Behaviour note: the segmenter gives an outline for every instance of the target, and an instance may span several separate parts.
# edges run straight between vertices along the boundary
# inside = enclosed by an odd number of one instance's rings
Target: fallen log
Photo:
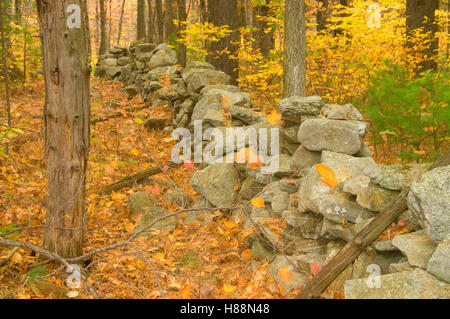
[[[181,166],[181,164],[177,164],[173,162],[167,162],[166,164],[160,165],[146,170],[130,176],[126,177],[119,181],[97,191],[91,192],[100,195],[104,195],[109,194],[114,191],[117,191],[126,187],[131,187],[135,184],[143,180],[148,177],[164,172],[164,167],[173,168]]]
[[[298,299],[307,299],[318,298],[327,287],[365,250],[365,248],[378,238],[407,208],[407,197],[409,190],[405,188],[398,197],[389,205],[368,225],[356,235],[354,239],[346,244],[340,252],[329,261],[322,269],[306,286],[296,297]],[[450,151],[436,160],[434,164],[430,166],[427,170],[428,171],[438,167],[450,165]]]
[[[122,117],[125,115],[121,112],[116,112],[116,113],[108,115],[104,117],[98,118],[92,118],[91,120],[91,124],[93,125],[113,119]],[[131,111],[136,112],[134,111],[139,111],[145,109],[149,107],[148,105],[143,105],[137,107],[131,108]],[[129,113],[129,111],[126,112]]]

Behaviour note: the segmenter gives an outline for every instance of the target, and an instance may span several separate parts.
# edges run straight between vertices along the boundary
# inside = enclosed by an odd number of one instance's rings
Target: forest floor
[[[182,215],[177,216],[178,226],[173,232],[154,232],[151,238],[141,237],[133,241],[155,268],[155,274],[133,249],[127,247],[109,251],[95,257],[89,268],[89,281],[100,298],[162,298],[162,291],[166,298],[292,298],[296,292],[287,294],[274,278],[267,276],[269,263],[252,259],[248,239],[249,231],[244,231],[242,223],[237,224],[224,212],[216,211],[213,224],[205,226],[183,224]],[[158,204],[172,213],[180,208],[164,202],[164,194],[169,189],[142,185],[101,196],[92,192],[127,176],[167,162],[174,144],[169,132],[146,130],[142,124],[149,117],[169,118],[173,115],[166,109],[152,109],[148,108],[132,113],[129,109],[145,105],[140,96],[130,100],[121,92],[120,84],[93,79],[91,94],[92,118],[103,118],[108,115],[122,113],[120,117],[97,123],[91,127],[91,145],[87,179],[87,209],[90,216],[84,251],[88,252],[125,239],[132,233],[138,221],[131,220],[127,204],[128,196],[137,191],[145,191],[151,194],[158,200]],[[39,84],[12,91],[13,124],[24,132],[13,139],[9,154],[0,166],[0,224],[4,229],[44,224],[45,218],[44,202],[46,186],[44,155],[42,113],[44,101],[44,85]],[[51,289],[47,292],[34,289],[26,283],[28,276],[40,277],[57,286],[65,287],[65,270],[55,264],[48,264],[35,267],[39,259],[28,251],[19,249],[9,263],[0,269],[0,297],[33,298],[64,298],[65,296],[55,296],[57,290]],[[200,198],[188,184],[196,168],[183,166],[168,171],[167,176],[196,199]],[[40,245],[43,239],[43,229],[34,229],[22,232],[13,238]],[[273,229],[280,235],[284,227],[282,222],[274,221]],[[9,254],[10,249],[0,248],[0,260]],[[116,109],[103,107],[110,102],[118,104]],[[165,180],[164,173],[153,177]]]

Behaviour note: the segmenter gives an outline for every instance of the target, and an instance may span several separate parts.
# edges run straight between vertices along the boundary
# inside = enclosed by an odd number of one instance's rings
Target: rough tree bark
[[[138,0],[137,5],[137,16],[136,35],[136,39],[139,40],[144,40],[146,37],[146,33],[145,12],[145,0]]]
[[[2,68],[5,87],[5,91],[6,105],[7,111],[8,127],[11,128],[11,109],[10,100],[9,83],[9,79],[7,61],[7,55],[6,51],[7,51],[5,36],[4,23],[4,15],[3,17],[5,11],[3,7],[3,1],[0,1],[0,24],[1,44]],[[6,152],[8,152],[8,146],[7,144]]]
[[[105,4],[105,0],[99,0],[100,12],[100,38],[99,55],[103,55],[107,53],[107,48],[108,44],[106,28],[106,15]]]
[[[163,43],[164,41],[164,17],[162,7],[162,0],[156,0],[156,9],[157,23],[158,39],[159,43]]]
[[[148,43],[152,43],[153,42],[154,34],[154,26],[153,11],[153,7],[152,0],[147,0],[147,41]]]
[[[121,37],[123,22],[124,13],[126,2],[126,0],[123,0],[122,3],[121,11],[120,16],[118,30],[118,35],[117,39],[116,46],[119,46],[120,41]]]
[[[166,0],[165,3],[165,39],[168,43],[168,40],[173,40],[173,37],[176,36],[177,28],[173,21],[176,19],[177,0]]]
[[[284,65],[284,92],[283,94],[285,98],[293,96],[304,96],[306,88],[306,37],[305,0],[286,0],[285,27],[285,42]]]
[[[179,64],[184,67],[186,64],[187,56],[186,47],[181,41],[178,45],[178,64]],[[183,22],[187,20],[186,4],[186,0],[178,0],[178,21]],[[178,30],[179,33],[186,28],[184,25],[180,23]],[[180,38],[182,34],[179,34],[178,38]]]
[[[43,50],[45,86],[46,90],[45,113],[46,124],[45,129],[45,155],[48,181],[46,202],[45,206],[47,211],[46,220],[47,227],[44,237],[44,248],[68,258],[82,255],[82,251],[85,225],[87,221],[85,209],[85,192],[86,170],[89,149],[90,111],[89,89],[90,85],[90,68],[88,57],[85,14],[81,12],[79,16],[81,23],[80,28],[66,23],[71,15],[67,11],[69,5],[78,5],[83,11],[86,6],[85,0],[37,0],[37,7],[41,32]]]
[[[423,27],[423,32],[428,32],[430,33],[426,40],[430,40],[430,47],[420,52],[429,57],[436,57],[439,43],[437,38],[435,36],[438,29],[437,25],[435,23],[435,12],[439,7],[439,0],[406,0],[406,16],[407,34],[410,35],[417,29]],[[424,71],[437,69],[437,62],[429,59],[419,65],[416,71]],[[413,44],[409,43],[406,45],[410,46]]]
[[[218,69],[230,75],[232,79],[232,84],[236,85],[239,74],[239,64],[237,58],[231,58],[230,54],[235,56],[237,55],[238,45],[240,35],[238,29],[239,20],[238,19],[237,0],[231,0],[224,1],[220,0],[208,0],[209,18],[210,22],[216,26],[221,26],[228,25],[233,32],[230,36],[223,38],[219,41],[210,43],[210,54],[207,58],[208,62],[210,63]],[[221,53],[228,50],[231,53]]]

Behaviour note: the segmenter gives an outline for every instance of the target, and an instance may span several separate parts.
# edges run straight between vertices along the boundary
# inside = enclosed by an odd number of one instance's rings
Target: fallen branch
[[[318,298],[325,289],[364,251],[366,247],[378,238],[407,208],[407,197],[409,190],[405,188],[400,195],[387,207],[367,226],[360,232],[356,236],[351,242],[347,243],[339,253],[317,274],[297,296],[298,299],[305,299]],[[429,167],[427,171],[431,170],[438,167],[450,165],[450,151]]]
[[[112,119],[123,117],[125,115],[121,112],[116,112],[116,113],[100,118],[92,118],[91,120],[91,124],[94,125],[98,123],[105,122]],[[133,108],[130,109],[133,111],[137,111],[142,110],[148,108],[148,105],[142,105],[144,106],[140,106]]]
[[[7,264],[9,261],[14,255],[18,250],[19,248],[17,248],[17,247],[13,249],[4,259],[0,261],[0,268]]]
[[[119,181],[97,191],[92,192],[100,195],[104,195],[109,194],[114,191],[117,191],[126,187],[131,187],[135,184],[143,180],[148,177],[161,173],[165,173],[164,167],[173,168],[181,166],[181,164],[176,164],[172,162],[167,162],[166,164],[157,166],[127,177]]]

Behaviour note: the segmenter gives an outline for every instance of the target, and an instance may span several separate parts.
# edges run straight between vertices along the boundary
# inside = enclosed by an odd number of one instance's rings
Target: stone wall
[[[253,257],[271,262],[270,273],[289,291],[307,283],[311,275],[323,266],[406,187],[412,187],[408,199],[409,209],[399,219],[396,228],[409,229],[412,233],[377,240],[345,271],[339,280],[345,280],[345,293],[348,298],[409,297],[449,297],[449,283],[450,177],[449,167],[432,170],[413,183],[428,165],[379,165],[371,158],[369,149],[364,143],[369,126],[354,105],[328,105],[319,97],[293,97],[280,101],[277,108],[284,125],[272,125],[264,114],[252,105],[249,95],[230,85],[230,77],[204,62],[193,62],[182,68],[176,65],[175,52],[166,45],[141,44],[129,49],[113,49],[110,54],[100,58],[95,75],[120,81],[130,96],[141,95],[154,106],[167,105],[174,113],[172,127],[193,128],[193,121],[201,119],[204,129],[215,127],[222,129],[229,127],[279,128],[281,149],[279,168],[276,173],[269,175],[247,164],[224,164],[201,165],[191,180],[191,186],[202,197],[192,208],[233,207],[239,200],[248,201],[247,207],[231,210],[235,219],[244,221],[247,229],[258,223],[264,235],[251,234]],[[211,210],[189,212],[185,217],[185,223],[205,224],[212,221]],[[368,288],[366,278],[371,265],[377,265],[381,272],[381,288]],[[192,203],[192,198],[180,191],[169,191],[166,199],[181,206]],[[281,238],[277,238],[268,225],[272,218],[281,218],[288,224]],[[288,268],[294,275],[291,282],[282,282],[277,275],[280,268]],[[334,175],[329,182],[320,172],[320,167],[330,169]],[[256,207],[249,202],[256,197],[264,199],[264,207]],[[153,207],[148,214],[150,222],[157,215]],[[268,163],[273,159],[269,153],[263,160]],[[224,154],[216,154],[217,158],[223,158]],[[407,279],[409,286],[401,284]]]

